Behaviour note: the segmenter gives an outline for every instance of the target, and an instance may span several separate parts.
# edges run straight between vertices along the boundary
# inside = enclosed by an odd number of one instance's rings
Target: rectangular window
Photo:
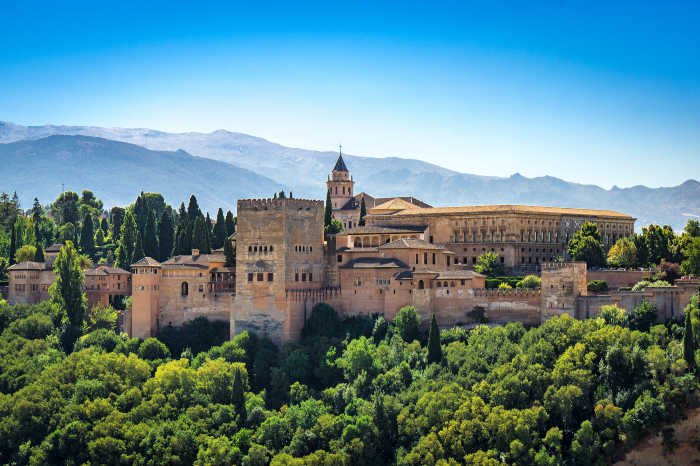
[[[309,282],[313,281],[312,275],[311,271],[308,275],[308,280]]]
[[[433,265],[436,264],[436,255],[434,252],[432,255],[432,263]]]
[[[264,280],[264,276],[263,273],[257,273],[257,281],[262,281]]]
[[[428,254],[426,253],[424,253],[424,264],[427,265],[428,261]]]
[[[248,282],[252,282],[253,280],[253,273],[248,273]]]
[[[415,261],[416,264],[418,264],[419,260],[419,254],[416,254]]]
[[[450,256],[447,256],[447,265],[449,268],[450,264]]]
[[[267,276],[267,280],[268,282],[272,282],[273,280],[273,273],[268,273]]]
[[[306,280],[306,273],[304,272],[302,272],[301,276],[302,282],[305,282]]]
[[[295,273],[295,281],[298,282],[299,280],[299,273],[297,273],[299,272]]]
[[[340,263],[342,262],[342,255],[337,255],[337,262]]]

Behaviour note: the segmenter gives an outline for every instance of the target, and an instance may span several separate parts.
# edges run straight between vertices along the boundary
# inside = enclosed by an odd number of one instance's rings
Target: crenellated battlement
[[[571,269],[583,266],[585,269],[586,263],[584,262],[543,262],[541,265],[541,271],[553,271],[565,269]]]
[[[286,198],[282,199],[278,198],[267,198],[263,199],[239,199],[237,202],[237,208],[239,212],[243,210],[275,210],[292,209],[315,208],[323,208],[323,201],[308,199],[300,199],[294,198],[290,199]]]
[[[477,297],[532,297],[541,295],[541,290],[537,289],[522,288],[502,289],[492,289],[480,288],[478,289],[474,289],[474,296]]]
[[[311,299],[314,300],[325,300],[340,297],[341,295],[341,288],[337,287],[323,287],[325,288],[311,289],[286,289],[286,297],[291,301],[303,301]]]

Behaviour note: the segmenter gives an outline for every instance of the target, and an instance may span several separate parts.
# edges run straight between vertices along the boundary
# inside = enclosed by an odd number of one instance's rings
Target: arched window
[[[188,296],[188,283],[186,282],[182,282],[181,287],[181,296]]]
[[[423,280],[419,280],[418,285],[418,289],[424,289],[424,284]]]

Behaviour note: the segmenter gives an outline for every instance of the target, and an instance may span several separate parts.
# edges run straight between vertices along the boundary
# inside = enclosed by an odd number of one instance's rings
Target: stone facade
[[[85,272],[85,279],[84,286],[88,304],[88,309],[91,309],[97,305],[105,306],[112,305],[119,307],[123,304],[123,300],[127,297],[131,295],[131,274],[125,270],[105,265],[99,265]]]

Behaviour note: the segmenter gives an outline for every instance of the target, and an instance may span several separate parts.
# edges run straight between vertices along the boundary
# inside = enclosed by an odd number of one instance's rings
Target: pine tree
[[[38,262],[41,263],[45,262],[45,258],[43,249],[41,244],[39,242],[36,246],[36,250],[34,258],[34,262]]]
[[[11,265],[15,263],[15,256],[17,247],[16,242],[16,230],[15,223],[13,223],[11,227],[11,237],[9,253],[9,261]]]
[[[192,249],[197,249],[203,254],[208,254],[210,251],[208,240],[207,230],[204,217],[200,215],[200,216],[196,218],[193,230],[192,239]]]
[[[235,408],[237,413],[241,419],[246,419],[245,406],[245,388],[242,374],[241,373],[241,369],[237,368],[234,371],[232,387],[232,397],[231,401]]]
[[[366,210],[365,200],[364,196],[362,196],[361,201],[360,211],[359,226],[364,226],[365,224],[365,217],[367,213]]]
[[[137,229],[136,236],[137,236],[135,246],[132,262],[136,262],[145,257],[142,235]]]
[[[224,245],[224,253],[226,260],[225,267],[234,267],[236,259],[236,251],[233,245],[231,240],[226,239]]]
[[[696,346],[693,331],[691,315],[690,309],[686,310],[685,323],[685,332],[683,341],[684,347],[684,357],[687,363],[689,372],[694,373],[695,371],[695,350]]]
[[[332,209],[331,198],[331,194],[330,190],[327,190],[327,194],[325,206],[324,219],[324,228],[329,226],[330,225],[333,218]]]
[[[128,270],[133,262],[135,247],[136,247],[137,231],[136,223],[132,211],[127,211],[124,217],[120,233],[119,245],[117,251],[117,259],[116,266]]]
[[[174,246],[174,230],[172,216],[167,209],[163,211],[158,227],[158,231],[159,253],[157,258],[160,262],[166,260],[169,258]]]
[[[144,256],[147,256],[155,258],[159,255],[159,251],[157,233],[157,223],[155,211],[151,210],[148,215],[145,227],[145,231],[143,239]]]
[[[80,241],[80,248],[83,253],[91,257],[94,253],[95,248],[94,239],[94,227],[92,218],[90,214],[86,212],[83,222],[83,226],[81,230]]]
[[[442,351],[440,339],[440,331],[434,313],[432,317],[428,340],[428,363],[439,363],[442,359]]]
[[[216,223],[213,228],[212,247],[217,250],[223,246],[227,236],[226,233],[226,228],[224,216],[223,212],[221,208],[219,208],[217,214]]]
[[[227,211],[225,223],[226,223],[226,236],[227,238],[235,232],[236,224],[236,218],[235,220],[231,212],[232,211]]]

